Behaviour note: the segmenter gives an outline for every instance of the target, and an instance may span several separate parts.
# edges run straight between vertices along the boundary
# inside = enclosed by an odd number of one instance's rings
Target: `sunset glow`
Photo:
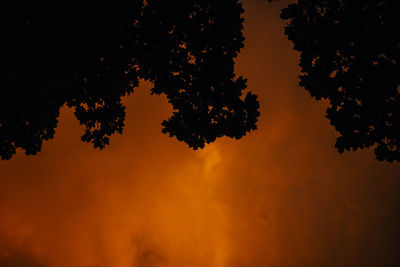
[[[223,138],[201,150],[193,151],[184,144],[161,133],[161,122],[170,116],[171,107],[163,96],[150,95],[150,85],[143,81],[133,94],[125,99],[127,110],[124,134],[111,137],[111,145],[102,151],[96,150],[79,140],[82,130],[70,110],[63,107],[55,138],[44,145],[41,153],[34,157],[25,156],[20,150],[10,161],[0,161],[0,260],[19,258],[24,266],[69,267],[167,267],[188,266],[192,267],[337,266],[396,266],[399,260],[400,164],[377,162],[371,150],[340,154],[333,148],[337,134],[324,116],[327,103],[316,102],[298,84],[298,55],[283,32],[284,22],[279,17],[279,11],[288,1],[270,3],[260,0],[244,1],[245,17],[244,33],[246,38],[245,46],[237,60],[235,72],[248,78],[248,88],[258,94],[261,107],[258,129],[239,140]],[[387,265],[374,265],[378,262]]]

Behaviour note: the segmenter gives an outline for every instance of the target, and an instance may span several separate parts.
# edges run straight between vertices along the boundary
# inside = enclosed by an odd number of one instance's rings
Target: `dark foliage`
[[[7,38],[3,38],[1,63],[6,70],[2,73],[0,95],[0,154],[3,159],[9,159],[19,147],[24,149],[28,155],[35,154],[40,151],[43,140],[53,139],[60,108],[65,104],[75,109],[75,114],[81,124],[86,127],[82,140],[93,143],[95,147],[103,148],[109,141],[108,137],[116,132],[121,133],[125,114],[120,97],[132,91],[132,87],[137,85],[138,79],[135,73],[128,75],[124,73],[130,62],[131,52],[128,45],[131,40],[130,25],[132,18],[139,15],[139,7],[128,1],[91,1],[31,1],[15,2],[4,9],[6,16],[2,18],[2,30]]]
[[[0,157],[7,160],[15,153],[17,148],[22,148],[29,155],[39,152],[43,141],[53,138],[58,121],[59,110],[65,104],[74,109],[76,116],[85,129],[81,140],[92,143],[96,147],[102,148],[109,143],[109,137],[115,133],[121,133],[124,125],[125,109],[121,101],[122,97],[132,92],[141,77],[154,83],[153,93],[166,95],[174,109],[173,116],[163,123],[163,132],[175,137],[196,149],[222,136],[239,138],[255,128],[259,114],[256,96],[250,93],[242,98],[242,93],[246,86],[246,79],[234,76],[234,59],[243,45],[242,26],[242,5],[234,0],[209,1],[205,0],[186,1],[136,0],[113,1],[109,0],[63,1],[17,1],[2,8],[4,14],[1,19],[2,41],[1,51],[3,70],[0,80]]]
[[[282,10],[281,17],[289,21],[285,32],[293,43],[296,50],[301,52],[300,65],[302,72],[300,83],[310,94],[318,100],[322,98],[330,100],[330,105],[327,111],[327,117],[340,134],[336,142],[336,147],[340,152],[375,146],[375,153],[378,160],[385,160],[391,162],[400,159],[400,139],[399,52],[400,45],[397,22],[398,18],[398,8],[396,0],[365,0],[361,1],[347,0],[300,0],[296,4],[292,4]]]
[[[135,55],[135,62],[139,67],[139,76],[152,81],[154,85],[152,93],[159,94],[164,93],[175,110],[172,117],[163,122],[163,132],[168,134],[188,143],[193,148],[203,147],[205,143],[209,143],[224,135],[239,139],[251,129],[255,129],[258,115],[258,103],[255,95],[249,93],[242,99],[242,92],[246,87],[246,80],[241,77],[235,78],[234,71],[234,59],[243,45],[242,26],[243,20],[240,15],[244,11],[238,1],[226,0],[201,0],[187,1],[173,0],[167,1],[149,1],[143,10],[143,17],[136,25],[138,33],[135,39],[136,46],[142,48]],[[157,34],[147,31],[152,28]]]

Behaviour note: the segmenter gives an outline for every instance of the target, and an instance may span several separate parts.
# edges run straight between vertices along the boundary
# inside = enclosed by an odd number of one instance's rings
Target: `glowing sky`
[[[110,147],[101,152],[80,141],[81,129],[70,110],[63,109],[55,139],[46,143],[38,157],[28,157],[21,153],[9,161],[0,162],[0,266],[100,267],[113,266],[117,267],[184,266],[198,267],[331,266],[400,266],[400,176],[400,165],[376,162],[373,151],[337,153],[334,148],[336,134],[324,115],[325,103],[314,101],[298,84],[298,56],[283,33],[284,22],[279,19],[279,10],[287,1],[269,4],[263,0],[249,0],[244,3],[246,44],[237,61],[236,72],[248,78],[248,88],[259,95],[261,110],[259,129],[239,141],[224,138],[200,151],[190,151],[186,145],[161,134],[161,121],[168,118],[171,110],[165,98],[148,94],[151,85],[144,83],[127,100],[127,119],[124,134],[112,138]]]

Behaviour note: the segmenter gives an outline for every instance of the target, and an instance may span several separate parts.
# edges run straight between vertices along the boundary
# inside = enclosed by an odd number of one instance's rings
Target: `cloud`
[[[0,267],[47,267],[42,263],[33,255],[28,252],[21,249],[15,247],[11,244],[7,244],[4,240],[5,238],[0,235]]]

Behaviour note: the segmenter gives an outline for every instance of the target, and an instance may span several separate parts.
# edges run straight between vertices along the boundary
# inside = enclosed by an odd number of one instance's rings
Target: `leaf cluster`
[[[60,108],[65,105],[73,109],[78,120],[84,127],[83,141],[88,142],[101,149],[108,145],[110,136],[123,131],[125,112],[122,97],[133,92],[140,78],[153,82],[152,94],[165,94],[173,107],[173,116],[162,123],[163,132],[185,142],[194,149],[200,148],[222,136],[240,138],[248,132],[255,129],[259,113],[256,95],[248,93],[243,97],[243,92],[246,88],[246,79],[234,75],[234,59],[243,46],[242,23],[242,6],[238,1],[226,0],[217,1],[201,0],[190,1],[132,0],[115,1],[109,0],[29,1],[10,3],[4,7],[6,15],[2,17],[1,29],[4,36],[1,49],[4,71],[0,78],[0,157],[9,160],[19,147],[29,155],[36,154],[41,148],[43,141],[53,138],[57,125]]]
[[[400,159],[400,96],[399,53],[400,43],[397,24],[398,16],[398,10],[395,0],[366,0],[362,1],[346,0],[300,0],[282,10],[281,17],[289,21],[285,31],[288,37],[294,44],[294,49],[300,52],[300,65],[302,73],[300,77],[300,84],[316,99],[329,99],[330,105],[327,110],[327,117],[340,135],[337,140],[335,145],[339,152],[361,149],[373,146],[378,160],[385,160],[391,162]]]

